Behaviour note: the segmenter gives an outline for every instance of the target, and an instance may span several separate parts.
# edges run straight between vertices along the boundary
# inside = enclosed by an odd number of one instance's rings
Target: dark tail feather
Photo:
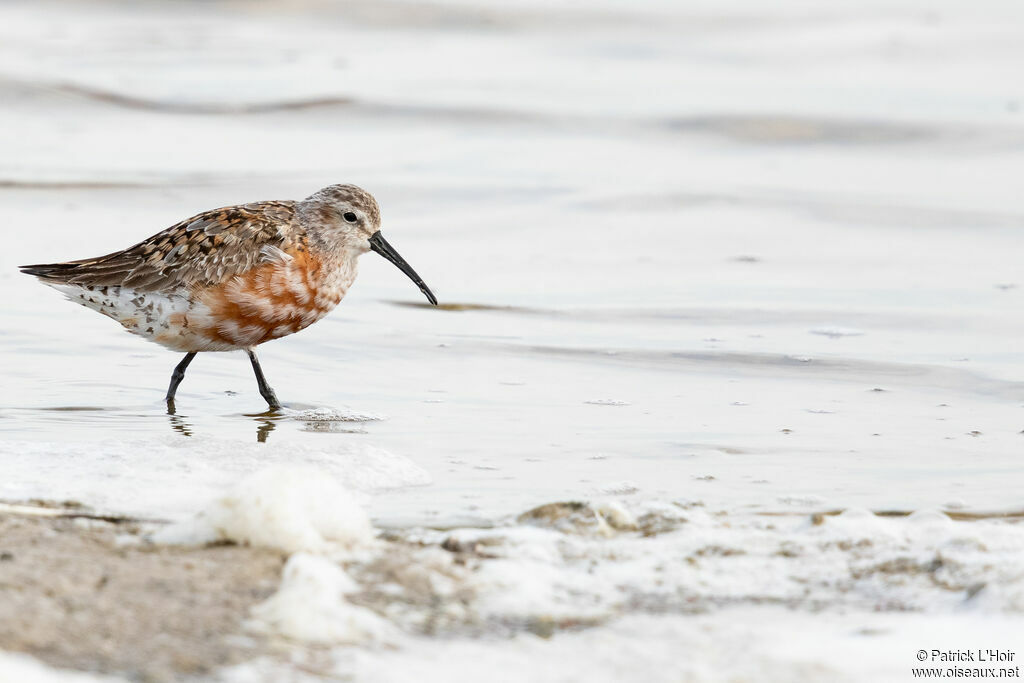
[[[18,269],[28,275],[34,275],[45,283],[72,284],[72,280],[90,271],[90,266],[97,266],[97,259],[87,258],[80,261],[67,261],[63,263],[38,263],[34,265],[18,265]]]
[[[35,276],[44,281],[59,283],[66,282],[76,274],[76,270],[80,264],[74,263],[57,263],[55,264],[40,264],[19,266],[20,271],[26,274]]]
[[[116,253],[103,257],[49,264],[42,264],[19,266],[21,272],[32,275],[49,284],[66,284],[90,286],[122,285],[127,277],[131,275],[138,262],[130,259],[118,258],[120,254]]]

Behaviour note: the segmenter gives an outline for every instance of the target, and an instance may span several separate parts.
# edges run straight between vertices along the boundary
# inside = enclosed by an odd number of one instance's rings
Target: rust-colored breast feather
[[[197,299],[209,308],[210,322],[200,332],[214,342],[247,345],[255,345],[299,331],[326,315],[333,306],[324,306],[320,294],[323,263],[301,243],[282,251],[282,258],[272,259],[230,279],[197,292]]]

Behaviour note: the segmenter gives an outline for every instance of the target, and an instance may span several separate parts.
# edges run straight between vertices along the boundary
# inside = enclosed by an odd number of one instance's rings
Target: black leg
[[[178,387],[184,378],[186,369],[196,355],[196,352],[189,352],[179,364],[174,368],[165,401],[173,405],[174,398]]]
[[[250,359],[258,384],[259,390],[261,395],[267,402],[270,410],[279,410],[283,407],[278,400],[272,388],[270,387],[265,378],[255,352],[251,349],[245,349]]]

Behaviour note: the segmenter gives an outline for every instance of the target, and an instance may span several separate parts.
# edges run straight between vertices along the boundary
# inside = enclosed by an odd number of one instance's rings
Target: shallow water
[[[181,520],[237,479],[268,464],[310,463],[330,470],[359,492],[378,527],[485,526],[551,501],[617,497],[637,504],[695,504],[731,515],[938,509],[979,516],[1020,510],[1024,377],[1019,182],[1024,140],[1019,6],[892,3],[805,4],[597,3],[553,9],[525,1],[482,7],[464,3],[371,3],[322,8],[314,20],[305,4],[247,7],[195,4],[185,14],[159,5],[9,3],[0,8],[0,213],[8,241],[0,254],[1,500],[77,500],[105,512]],[[267,415],[244,354],[203,354],[191,365],[172,415],[161,400],[176,358],[17,272],[16,265],[86,257],[121,249],[199,210],[260,199],[301,197],[334,182],[356,182],[378,196],[388,237],[445,304],[432,310],[398,271],[371,253],[347,299],[328,318],[300,334],[260,347],[261,362],[287,411]]]

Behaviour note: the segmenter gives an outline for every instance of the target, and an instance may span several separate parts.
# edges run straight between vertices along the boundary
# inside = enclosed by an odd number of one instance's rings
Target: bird
[[[371,250],[386,258],[412,280],[433,306],[439,303],[430,288],[382,235],[380,209],[372,194],[352,184],[325,186],[302,201],[262,201],[208,210],[186,219],[126,249],[103,256],[59,263],[19,266],[21,271],[62,292],[67,298],[118,321],[127,331],[185,355],[175,368],[164,400],[173,413],[176,392],[197,353],[244,350],[250,359],[260,393],[273,412],[283,407],[265,377],[254,349],[262,343],[298,332],[325,317],[343,298],[356,278],[358,258]]]

